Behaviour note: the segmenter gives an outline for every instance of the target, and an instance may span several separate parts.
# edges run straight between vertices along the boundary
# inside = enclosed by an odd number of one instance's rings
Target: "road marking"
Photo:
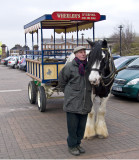
[[[0,93],[13,92],[19,92],[23,90],[19,89],[16,89],[18,90],[0,90]]]

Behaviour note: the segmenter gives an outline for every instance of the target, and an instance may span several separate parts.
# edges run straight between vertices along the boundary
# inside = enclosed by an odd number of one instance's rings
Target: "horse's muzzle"
[[[97,86],[100,84],[100,79],[97,80],[96,78],[94,81],[90,81],[91,84]]]

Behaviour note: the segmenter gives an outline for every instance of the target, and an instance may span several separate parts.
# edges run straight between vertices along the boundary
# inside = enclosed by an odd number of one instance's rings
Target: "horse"
[[[108,135],[108,131],[107,126],[105,121],[106,107],[107,102],[110,96],[111,88],[114,81],[115,73],[116,75],[116,70],[114,64],[113,59],[108,49],[107,41],[105,40],[101,40],[94,42],[87,40],[91,47],[91,50],[87,56],[88,58],[87,57],[88,60],[87,69],[89,73],[89,80],[92,85],[92,89],[91,98],[93,105],[91,111],[88,115],[86,125],[84,136],[84,139],[90,139],[96,136],[98,136],[98,138],[107,138],[109,134]],[[100,99],[100,105],[98,109],[97,114],[95,113],[94,102],[94,101],[96,97],[99,97]],[[67,63],[73,59],[74,58],[74,54],[73,54],[67,59]]]
[[[105,121],[106,107],[107,102],[110,96],[110,94],[113,82],[114,82],[114,78],[116,73],[116,69],[114,65],[113,59],[108,49],[107,41],[106,40],[94,42],[92,42],[88,40],[89,45],[90,43],[91,49],[91,50],[88,56],[88,68],[90,72],[89,76],[89,80],[92,85],[92,89],[91,98],[93,103],[96,97],[98,97],[100,98],[100,105],[96,115],[93,104],[91,111],[88,115],[87,120],[85,131],[84,138],[88,139],[98,136],[98,138],[107,138],[109,134],[108,135],[108,131],[107,126]]]

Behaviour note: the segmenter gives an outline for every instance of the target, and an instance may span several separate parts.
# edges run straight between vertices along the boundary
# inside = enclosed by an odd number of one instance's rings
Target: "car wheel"
[[[36,102],[36,98],[37,90],[36,83],[35,85],[34,81],[30,81],[28,85],[28,94],[29,100],[31,104],[35,104]]]
[[[139,92],[138,90],[137,100],[139,103]]]
[[[43,86],[39,86],[38,89],[37,96],[38,108],[40,112],[45,112],[46,108],[46,97],[45,90]]]

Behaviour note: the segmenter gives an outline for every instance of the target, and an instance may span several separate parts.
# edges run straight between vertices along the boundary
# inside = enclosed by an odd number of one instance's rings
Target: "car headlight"
[[[139,83],[139,78],[135,78],[137,79],[134,79],[128,82],[127,85],[134,85],[138,83]]]

